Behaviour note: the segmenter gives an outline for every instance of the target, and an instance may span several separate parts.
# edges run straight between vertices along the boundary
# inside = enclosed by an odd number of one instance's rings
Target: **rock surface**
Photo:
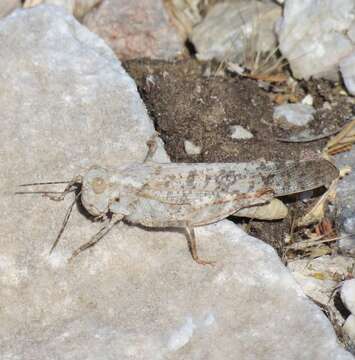
[[[344,282],[341,289],[341,298],[346,307],[351,313],[355,315],[355,279],[351,279]]]
[[[272,248],[249,236],[229,221],[225,221],[197,229],[200,256],[217,260],[215,268],[199,266],[190,259],[184,236],[176,232],[147,230],[123,224],[118,226],[97,245],[79,256],[70,265],[65,261],[72,252],[101,227],[75,209],[60,243],[52,255],[48,257],[48,251],[56,235],[71,199],[59,203],[35,196],[15,196],[16,185],[25,182],[68,179],[94,163],[113,166],[121,161],[142,160],[147,152],[145,142],[154,130],[133,81],[124,71],[110,49],[98,38],[57,7],[40,6],[26,11],[18,11],[0,22],[0,87],[0,104],[2,111],[2,130],[0,134],[0,199],[3,209],[0,219],[0,236],[2,248],[0,259],[0,353],[2,359],[87,359],[236,359],[318,359],[349,360],[353,357],[338,345],[333,329],[324,314],[304,296]],[[157,159],[168,161],[161,150]]]
[[[354,344],[355,344],[355,316],[351,314],[346,320],[343,326],[343,329],[345,332],[349,337]]]
[[[352,53],[343,59],[340,63],[340,69],[344,83],[347,89],[351,95],[355,95],[355,51],[352,52]]]
[[[266,52],[272,50],[276,45],[276,36],[273,29],[276,21],[281,14],[281,7],[272,3],[261,3],[254,0],[242,0],[218,3],[211,8],[204,20],[193,29],[190,38],[197,51],[197,57],[201,60],[208,60],[214,58],[220,60],[232,60],[244,64],[247,57],[255,57],[256,50]]]
[[[0,3],[0,18],[1,18],[7,15],[16,8],[21,6],[21,0],[2,0]]]
[[[283,18],[278,28],[280,49],[289,62],[294,76],[299,79],[309,79],[311,76],[316,77],[325,77],[334,80],[338,79],[338,65],[341,60],[352,52],[354,45],[350,39],[345,35],[355,17],[355,2],[352,0],[328,0],[320,1],[300,0],[296,1],[290,0],[286,0],[284,6]]]
[[[121,60],[146,57],[156,59],[172,59],[181,55],[185,51],[183,41],[180,37],[177,31],[171,23],[162,0],[104,0],[100,6],[84,17],[83,22],[89,29],[97,34],[104,39],[115,52]]]

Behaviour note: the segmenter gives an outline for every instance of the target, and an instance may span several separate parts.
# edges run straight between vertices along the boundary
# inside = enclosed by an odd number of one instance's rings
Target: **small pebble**
[[[274,115],[273,113],[274,120],[279,121],[281,126],[285,127],[296,126],[306,126],[309,122],[313,120],[313,116],[316,111],[312,106],[306,104],[300,103],[295,104],[285,104],[274,107]]]
[[[197,155],[201,153],[201,147],[198,146],[194,144],[190,141],[189,140],[185,140],[184,143],[185,152],[190,155]]]
[[[301,102],[303,103],[301,104],[305,104],[311,106],[313,105],[313,100],[314,102],[312,95],[309,94],[307,95],[303,98]]]
[[[250,139],[254,137],[252,133],[247,130],[243,127],[239,125],[233,125],[231,126],[230,127],[231,133],[231,137],[234,139]]]
[[[324,102],[322,106],[322,110],[331,110],[332,108],[332,107],[330,103],[326,101],[327,102]]]

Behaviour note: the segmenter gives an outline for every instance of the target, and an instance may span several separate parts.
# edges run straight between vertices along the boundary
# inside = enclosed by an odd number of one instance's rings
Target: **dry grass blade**
[[[200,1],[192,0],[182,0],[178,1],[174,0],[165,0],[164,2],[167,9],[170,13],[177,24],[186,34],[190,34],[193,28],[193,26],[201,21],[201,15],[198,6]]]
[[[350,234],[348,235],[339,237],[324,238],[328,235],[323,235],[316,238],[304,240],[287,246],[286,245],[285,250],[286,252],[290,250],[300,251],[300,250],[304,251],[305,249],[321,245],[322,244],[336,241],[341,240],[347,238],[354,237],[355,235],[355,234]]]
[[[352,148],[352,146],[355,142],[355,119],[354,119],[346,125],[337,135],[330,139],[323,151],[324,154],[329,155],[333,155],[341,152],[348,151]]]
[[[334,200],[336,196],[336,188],[338,180],[339,179],[335,179],[332,183],[328,189],[317,202],[302,218],[297,221],[297,226],[300,227],[309,225],[320,221],[324,218],[325,212],[325,208],[328,202]]]

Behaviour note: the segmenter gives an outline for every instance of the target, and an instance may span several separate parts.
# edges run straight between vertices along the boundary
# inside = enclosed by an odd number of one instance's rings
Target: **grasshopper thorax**
[[[107,169],[97,166],[92,166],[83,177],[82,183],[81,198],[82,203],[85,208],[91,215],[96,216],[101,216],[107,213],[109,210],[110,199],[112,195],[111,192],[110,175]]]

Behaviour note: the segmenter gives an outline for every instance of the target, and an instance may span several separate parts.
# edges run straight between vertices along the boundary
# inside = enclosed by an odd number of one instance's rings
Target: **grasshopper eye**
[[[107,184],[105,180],[101,177],[96,177],[92,180],[91,184],[92,188],[96,195],[97,194],[102,194],[107,188]]]
[[[83,177],[81,200],[84,207],[91,215],[98,216],[105,214],[108,210],[110,197],[110,188],[109,175],[108,171],[104,168],[97,166],[92,166]]]

